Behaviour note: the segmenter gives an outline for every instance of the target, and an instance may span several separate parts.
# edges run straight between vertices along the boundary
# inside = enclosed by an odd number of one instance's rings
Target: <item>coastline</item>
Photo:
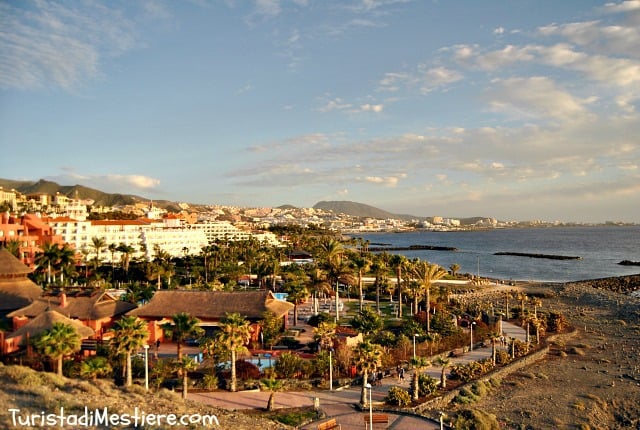
[[[458,273],[497,279],[548,282],[571,282],[589,279],[634,275],[640,273],[639,266],[620,265],[621,260],[640,261],[640,251],[637,246],[640,241],[640,227],[592,227],[517,229],[500,229],[480,231],[450,232],[446,235],[430,232],[409,232],[400,234],[378,233],[365,235],[358,239],[367,242],[367,248],[401,248],[405,250],[391,251],[411,259],[416,258],[448,268],[453,264],[459,265]],[[510,251],[529,254],[570,256],[579,256],[581,259],[538,259],[509,255],[493,255]],[[438,249],[405,249],[415,244]],[[457,249],[452,252],[443,249]]]

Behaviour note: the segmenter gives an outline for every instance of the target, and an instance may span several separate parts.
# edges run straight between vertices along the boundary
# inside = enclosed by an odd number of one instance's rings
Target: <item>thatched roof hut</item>
[[[19,329],[7,336],[8,339],[12,338],[21,337],[21,339],[18,344],[21,345],[25,345],[28,338],[32,338],[52,328],[55,323],[63,323],[72,326],[79,335],[81,339],[89,338],[95,334],[94,330],[82,324],[80,321],[68,318],[56,311],[52,310],[48,310],[38,316]]]
[[[33,271],[25,265],[5,248],[0,248],[0,315],[13,310],[26,306],[42,294],[42,289],[26,276]]]
[[[279,317],[283,317],[293,308],[293,304],[278,299],[269,291],[230,292],[210,291],[197,291],[163,290],[156,292],[148,304],[142,306],[128,313],[142,318],[155,319],[168,318],[177,313],[185,312],[203,321],[219,321],[228,313],[238,313],[251,321],[256,321],[262,319],[266,311],[272,311]]]
[[[82,290],[78,291],[71,291],[54,295],[44,295],[34,300],[28,305],[9,313],[7,317],[23,317],[34,318],[40,315],[49,309],[54,310],[68,317],[84,321],[95,321],[103,319],[122,315],[136,307],[134,304],[122,301],[115,298],[106,292],[101,290]]]

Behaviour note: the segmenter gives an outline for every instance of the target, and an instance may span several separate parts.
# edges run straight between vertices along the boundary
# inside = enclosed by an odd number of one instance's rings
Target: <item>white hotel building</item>
[[[203,247],[218,240],[240,241],[255,237],[258,241],[277,246],[281,245],[274,234],[268,233],[254,234],[239,229],[226,221],[191,224],[183,225],[180,219],[170,218],[159,220],[146,219],[142,220],[117,220],[81,221],[66,217],[61,217],[47,220],[53,230],[54,234],[62,236],[63,240],[78,250],[86,250],[90,255],[95,252],[92,242],[94,237],[103,238],[107,247],[111,244],[125,244],[134,248],[133,258],[144,258],[151,261],[154,257],[156,246],[174,257],[182,257],[186,254],[191,255],[196,255],[200,253]],[[113,254],[105,248],[101,253],[100,260],[110,262]],[[114,253],[113,258],[117,260],[121,258],[120,253]]]

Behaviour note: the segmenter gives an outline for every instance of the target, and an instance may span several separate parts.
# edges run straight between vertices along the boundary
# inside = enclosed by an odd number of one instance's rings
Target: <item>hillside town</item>
[[[171,212],[148,201],[130,205],[100,206],[90,199],[72,198],[59,193],[52,195],[43,193],[23,194],[15,190],[0,190],[0,202],[3,206],[0,231],[0,242],[5,243],[20,238],[25,263],[32,264],[39,244],[48,241],[67,244],[86,255],[91,248],[93,237],[103,238],[107,244],[122,244],[135,248],[132,257],[151,259],[155,249],[159,247],[173,257],[196,254],[209,244],[222,240],[241,241],[251,239],[274,246],[282,246],[282,239],[267,230],[272,226],[293,225],[303,227],[316,226],[345,234],[361,234],[375,232],[397,232],[425,229],[437,231],[448,231],[461,229],[506,227],[513,224],[500,222],[491,218],[478,219],[473,225],[462,225],[460,220],[436,216],[429,220],[390,218],[381,219],[348,215],[320,209],[287,207],[279,208],[246,208],[227,206],[178,204],[179,212]],[[102,257],[107,262],[111,262],[112,255],[106,252]]]

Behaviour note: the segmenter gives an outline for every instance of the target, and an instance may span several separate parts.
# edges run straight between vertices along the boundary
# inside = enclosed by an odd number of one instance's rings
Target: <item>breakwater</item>
[[[628,266],[640,266],[640,261],[636,261],[624,260],[618,263],[619,265]]]
[[[409,246],[379,246],[369,247],[368,250],[370,252],[398,251],[424,250],[441,251],[447,251],[454,252],[458,250],[457,248],[453,247],[444,246],[422,245],[411,245]]]
[[[492,255],[505,255],[525,257],[534,258],[546,259],[559,260],[579,260],[582,258],[578,256],[570,256],[547,254],[528,253],[516,252],[496,252]]]

